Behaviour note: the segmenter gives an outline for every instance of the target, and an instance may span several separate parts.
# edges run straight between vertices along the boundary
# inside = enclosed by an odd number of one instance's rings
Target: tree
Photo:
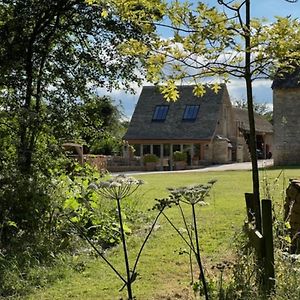
[[[112,154],[121,142],[125,130],[121,122],[122,114],[120,110],[120,106],[115,105],[110,97],[105,96],[101,97],[93,97],[83,104],[78,106],[77,110],[73,112],[71,118],[75,120],[77,124],[73,124],[77,127],[77,136],[84,141],[88,151],[97,154]]]
[[[250,130],[249,146],[251,154],[253,190],[255,200],[258,208],[260,207],[259,184],[256,150],[252,84],[254,80],[272,77],[279,70],[291,71],[299,64],[300,50],[300,21],[289,18],[278,18],[274,23],[266,25],[264,20],[255,19],[250,17],[250,0],[238,1],[218,1],[224,11],[219,11],[214,7],[209,7],[202,2],[195,4],[189,2],[173,1],[164,12],[169,19],[168,23],[153,22],[155,26],[161,26],[173,32],[173,38],[163,39],[146,47],[135,41],[128,41],[124,47],[124,53],[130,55],[135,52],[142,57],[148,72],[147,79],[157,84],[161,84],[160,90],[168,101],[176,101],[179,97],[176,84],[187,80],[195,84],[194,94],[201,97],[205,92],[205,88],[201,80],[208,79],[229,81],[231,77],[241,78],[245,80],[247,93],[247,102]],[[258,229],[260,229],[260,211],[256,211]],[[219,84],[215,83],[210,86],[216,93],[219,89]]]
[[[45,134],[45,125],[56,122],[72,110],[74,104],[89,98],[91,94],[95,94],[98,87],[130,89],[130,82],[140,82],[143,74],[135,71],[136,58],[122,55],[117,47],[123,42],[133,38],[146,44],[150,41],[153,28],[147,29],[147,34],[135,23],[123,19],[118,9],[108,11],[106,7],[111,1],[104,2],[99,5],[89,5],[82,0],[67,0],[57,1],[47,0],[6,1],[2,0],[0,4],[0,37],[1,41],[0,50],[0,106],[4,115],[5,126],[12,128],[16,139],[16,148],[17,164],[21,172],[25,173],[30,172],[39,138]],[[132,12],[138,13],[141,8],[135,7]],[[156,10],[156,21],[160,18]]]
[[[253,104],[253,108],[254,112],[264,117],[270,122],[272,123],[273,121],[273,111],[269,108],[267,103],[259,103],[254,101]],[[237,100],[234,102],[234,106],[239,108],[246,109],[247,109],[247,101],[243,99],[241,100]]]

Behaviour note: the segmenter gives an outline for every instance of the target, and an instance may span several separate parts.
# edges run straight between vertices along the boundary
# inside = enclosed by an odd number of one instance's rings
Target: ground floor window
[[[141,155],[140,150],[140,144],[137,144],[133,145],[135,151],[134,152],[135,157],[136,156],[140,156]]]
[[[201,159],[201,144],[195,144],[194,147],[194,158]]]
[[[166,157],[170,156],[170,144],[164,144],[163,147],[163,156]]]
[[[153,145],[153,154],[154,154],[159,157],[160,157],[160,145]]]
[[[143,145],[143,155],[148,154],[152,153],[151,152],[151,148],[150,145]]]
[[[178,151],[182,150],[181,149],[180,145],[178,144],[179,145],[175,144],[177,145],[173,145],[173,152]]]

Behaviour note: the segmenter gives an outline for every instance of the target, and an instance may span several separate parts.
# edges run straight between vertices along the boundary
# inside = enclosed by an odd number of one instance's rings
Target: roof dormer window
[[[168,112],[169,106],[170,105],[157,105],[155,108],[152,118],[152,121],[161,122],[165,121]]]
[[[200,105],[186,105],[182,120],[185,121],[195,121],[197,117]]]

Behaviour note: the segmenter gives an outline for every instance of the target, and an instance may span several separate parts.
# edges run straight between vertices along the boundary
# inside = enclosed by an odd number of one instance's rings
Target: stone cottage
[[[233,108],[229,96],[226,85],[222,83],[220,91],[216,94],[207,85],[206,92],[202,97],[198,97],[193,94],[194,85],[179,86],[179,100],[175,102],[166,102],[156,86],[144,86],[134,112],[127,132],[123,138],[135,148],[135,155],[143,157],[147,153],[156,154],[160,159],[161,169],[167,159],[172,167],[173,155],[174,151],[183,151],[187,152],[188,159],[187,163],[191,166],[202,164],[223,163],[229,163],[233,161],[246,161],[250,159],[247,143],[247,134],[249,134],[249,124],[246,111]],[[271,151],[272,139],[272,125],[256,114],[257,133],[261,136],[259,147],[265,151]]]
[[[276,78],[273,82],[272,86],[273,92],[273,108],[274,130],[274,165],[300,165],[300,112],[299,114],[300,106],[300,69],[298,69],[290,74],[285,75],[284,78]]]

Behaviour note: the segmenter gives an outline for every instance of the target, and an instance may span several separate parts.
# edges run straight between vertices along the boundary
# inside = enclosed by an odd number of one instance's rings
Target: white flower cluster
[[[118,175],[106,181],[100,182],[100,184],[98,185],[94,184],[96,183],[90,184],[89,188],[94,189],[99,193],[105,197],[111,199],[116,199],[120,200],[132,194],[138,187],[144,183],[142,180],[135,179],[135,178],[124,175]]]
[[[183,187],[173,189],[169,189],[172,195],[180,201],[191,204],[193,205],[197,203],[201,205],[207,205],[209,204],[205,201],[205,197],[208,196],[209,192],[216,181],[214,180],[207,183],[209,184],[206,185],[201,185],[203,184],[198,185]]]

